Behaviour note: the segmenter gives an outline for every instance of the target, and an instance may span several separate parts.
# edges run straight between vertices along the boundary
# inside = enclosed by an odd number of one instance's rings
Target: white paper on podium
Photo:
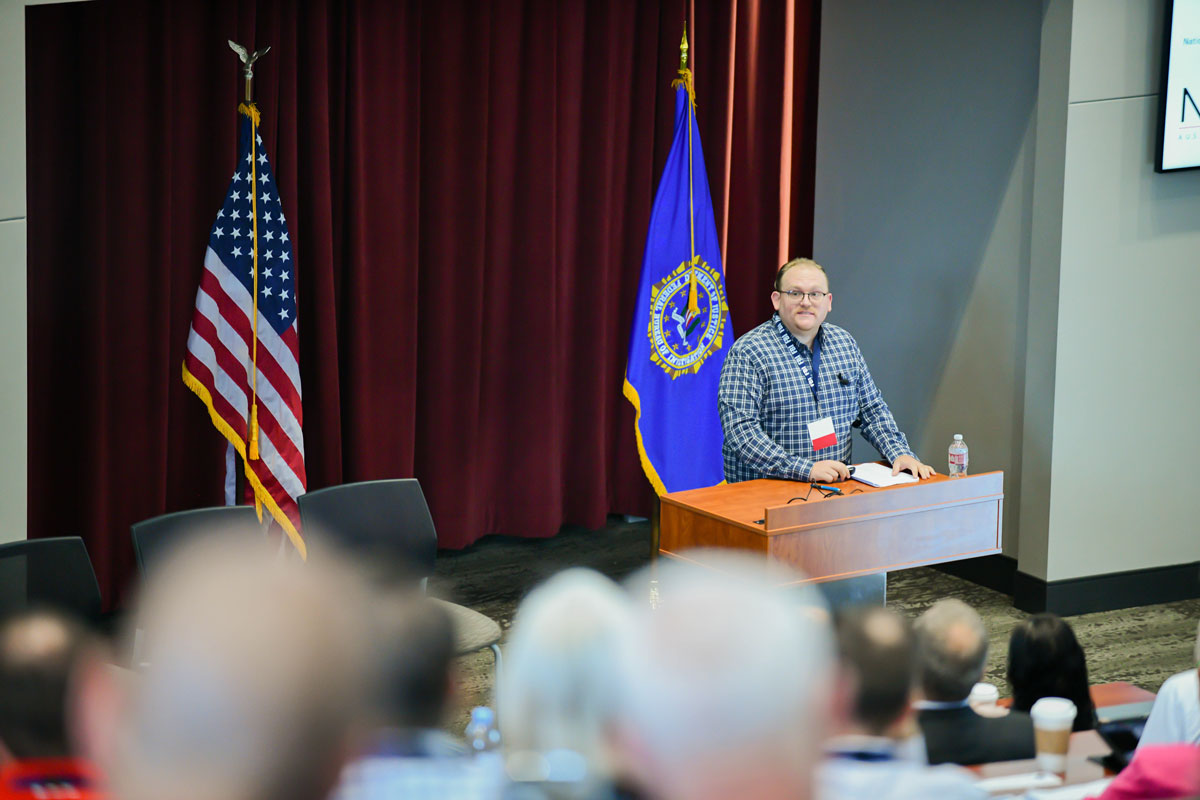
[[[893,476],[892,468],[873,462],[855,465],[855,470],[851,478],[874,487],[886,487],[917,482],[918,478],[906,472]]]

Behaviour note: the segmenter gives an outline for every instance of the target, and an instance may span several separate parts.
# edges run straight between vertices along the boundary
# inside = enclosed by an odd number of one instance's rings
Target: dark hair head
[[[909,622],[885,607],[860,607],[850,609],[838,614],[835,622],[838,651],[842,664],[854,673],[857,683],[852,712],[855,721],[875,735],[882,735],[889,726],[899,719],[908,707],[915,663],[915,648]]]
[[[0,741],[18,759],[69,757],[73,750],[67,732],[66,712],[69,683],[82,654],[93,638],[80,623],[56,611],[35,609],[14,614],[0,623]]]
[[[1010,636],[1007,677],[1013,691],[1013,709],[1028,711],[1039,698],[1051,696],[1070,699],[1078,707],[1074,730],[1085,730],[1093,727],[1094,708],[1090,697],[1085,655],[1068,623],[1056,615],[1049,613],[1039,613],[1016,625]]]
[[[386,613],[387,618],[383,623],[380,668],[379,709],[388,725],[407,729],[438,728],[442,723],[448,700],[450,665],[456,650],[454,624],[448,612],[434,601],[416,597],[406,597],[401,599],[401,607]]]

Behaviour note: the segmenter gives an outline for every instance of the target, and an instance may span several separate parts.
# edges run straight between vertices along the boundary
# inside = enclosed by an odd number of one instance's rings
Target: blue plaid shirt
[[[734,342],[723,364],[717,400],[724,434],[724,474],[728,483],[767,477],[809,481],[811,468],[817,460],[835,460],[850,464],[852,426],[860,427],[866,439],[890,461],[912,452],[873,380],[854,338],[843,329],[825,322],[818,331],[821,353],[816,399],[794,353],[778,332],[775,315]],[[835,446],[813,451],[807,424],[831,416],[837,441]],[[808,347],[793,339],[804,363],[812,369],[812,354]]]

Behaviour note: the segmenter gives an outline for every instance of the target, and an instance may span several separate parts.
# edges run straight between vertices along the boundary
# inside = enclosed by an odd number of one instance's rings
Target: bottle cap
[[[479,706],[472,709],[471,714],[472,721],[488,725],[492,723],[494,716],[492,709],[486,706]]]
[[[954,434],[953,436],[954,440],[962,440],[963,438],[964,437],[960,434]]]

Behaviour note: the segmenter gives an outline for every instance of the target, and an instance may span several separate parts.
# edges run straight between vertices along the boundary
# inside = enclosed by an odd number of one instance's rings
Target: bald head
[[[928,700],[944,702],[960,701],[966,699],[974,685],[982,676],[987,654],[986,629],[978,613],[960,600],[948,598],[937,602],[919,617],[915,625],[918,647],[920,684]]]
[[[335,779],[345,753],[350,730],[362,711],[359,691],[367,682],[367,605],[364,587],[357,575],[325,551],[308,562],[279,557],[261,538],[215,536],[193,542],[156,572],[139,603],[137,625],[143,630],[149,667],[132,688],[116,725],[116,744],[109,770],[116,795],[131,800],[169,797],[192,800],[319,800]]]
[[[0,743],[17,759],[66,757],[73,754],[67,731],[66,711],[70,680],[81,654],[92,639],[80,624],[56,612],[45,610],[34,610],[9,617],[0,627]]]

